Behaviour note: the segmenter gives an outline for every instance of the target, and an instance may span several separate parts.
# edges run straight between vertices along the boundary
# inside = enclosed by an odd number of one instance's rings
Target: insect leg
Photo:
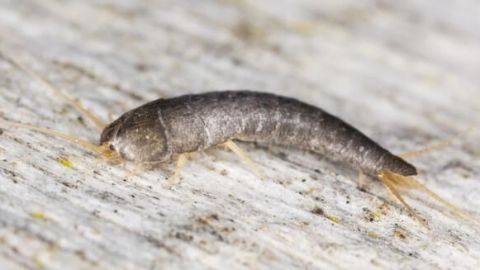
[[[224,145],[238,156],[242,160],[249,166],[250,166],[254,173],[259,177],[263,179],[264,178],[263,174],[256,164],[255,164],[241,148],[231,140],[229,140],[224,143]]]
[[[188,153],[181,153],[177,158],[175,169],[173,175],[167,178],[166,183],[164,183],[162,187],[170,189],[171,188],[180,182],[180,178],[179,177],[181,170],[185,165],[190,154]]]
[[[361,170],[359,169],[358,171],[357,186],[358,189],[362,190],[364,189],[365,177],[365,176]]]
[[[136,162],[135,164],[134,162],[134,166],[132,170],[127,169],[125,165],[124,169],[128,172],[127,173],[125,177],[127,179],[128,179],[132,177],[138,176],[138,175],[146,166],[145,164]]]
[[[115,120],[114,115],[110,112],[109,111],[108,116],[109,122],[113,122]]]

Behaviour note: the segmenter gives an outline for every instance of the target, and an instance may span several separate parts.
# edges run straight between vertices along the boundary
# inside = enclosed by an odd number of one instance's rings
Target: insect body
[[[254,163],[230,140],[272,143],[285,146],[290,146],[324,155],[328,158],[342,161],[363,172],[379,179],[385,186],[407,209],[418,220],[422,222],[400,193],[408,189],[417,189],[450,208],[455,215],[472,220],[472,218],[427,188],[411,176],[418,174],[416,168],[398,156],[393,154],[344,121],[316,107],[294,99],[266,93],[247,91],[225,91],[181,96],[173,98],[156,100],[129,111],[107,126],[77,101],[64,94],[39,75],[12,59],[8,58],[0,52],[0,56],[41,82],[51,90],[61,96],[85,116],[93,121],[97,127],[103,129],[99,146],[74,136],[44,128],[26,124],[8,123],[9,125],[26,128],[61,138],[79,145],[112,163],[120,163],[128,160],[138,164],[147,164],[154,165],[166,162],[178,156],[175,177],[184,161],[185,153],[200,151],[223,143],[254,167]],[[408,153],[403,156],[415,156],[450,143],[445,141],[439,145]]]
[[[386,150],[352,126],[318,108],[296,100],[271,94],[248,91],[223,91],[191,95],[187,95],[169,99],[159,99],[127,112],[103,130],[100,143],[107,145],[127,160],[146,162],[160,162],[169,161],[176,154],[198,151],[232,140],[264,142],[287,146],[292,146],[322,154],[332,159],[344,161],[366,173],[376,175],[387,170],[405,176],[417,174],[415,167]]]

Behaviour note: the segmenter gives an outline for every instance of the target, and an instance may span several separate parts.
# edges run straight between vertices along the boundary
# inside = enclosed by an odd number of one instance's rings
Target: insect
[[[439,202],[447,206],[458,216],[464,216],[459,209],[428,189],[414,178],[417,173],[417,169],[401,157],[392,153],[349,124],[319,108],[295,99],[266,93],[247,91],[223,91],[181,96],[167,99],[159,99],[148,103],[127,112],[111,123],[107,125],[89,112],[78,102],[67,96],[37,74],[13,60],[9,59],[11,63],[43,82],[53,91],[62,96],[103,130],[98,145],[67,134],[52,130],[25,124],[11,124],[18,127],[23,127],[59,137],[82,146],[113,164],[130,161],[136,164],[153,166],[177,159],[177,165],[173,179],[178,178],[178,173],[185,162],[185,156],[192,152],[201,151],[217,145],[224,144],[239,155],[257,171],[255,165],[233,141],[264,142],[306,150],[323,155],[330,159],[343,162],[365,174],[380,180],[384,185],[406,208],[417,220],[422,221],[400,193],[405,189],[419,189]],[[407,155],[417,155],[429,149],[410,153]]]

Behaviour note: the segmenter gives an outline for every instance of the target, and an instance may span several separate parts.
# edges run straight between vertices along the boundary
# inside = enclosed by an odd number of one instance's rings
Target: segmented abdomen
[[[159,100],[157,104],[160,116],[166,130],[169,134],[171,150],[176,153],[197,151],[222,143],[230,139],[271,143],[286,146],[290,146],[319,153],[331,159],[344,161],[368,174],[377,174],[384,169],[403,175],[411,175],[416,174],[416,169],[402,159],[392,154],[359,131],[342,120],[314,106],[293,99],[270,94],[247,91],[224,91],[193,95],[189,95],[163,100]]]

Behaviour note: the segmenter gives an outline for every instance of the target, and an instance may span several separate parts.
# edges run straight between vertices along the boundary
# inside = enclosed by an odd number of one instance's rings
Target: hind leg
[[[127,172],[125,178],[127,179],[133,177],[138,176],[142,171],[155,169],[159,167],[163,169],[168,171],[167,167],[162,167],[163,161],[150,161],[148,162],[134,162],[132,170],[127,169],[125,165],[124,168]],[[188,153],[185,153],[178,155],[175,164],[175,169],[172,175],[168,177],[165,181],[162,186],[169,189],[173,187],[179,183],[181,170],[184,166],[189,155]]]
[[[164,188],[170,189],[176,185],[180,182],[180,173],[182,169],[185,165],[190,154],[188,153],[181,153],[177,158],[174,172],[172,176],[168,177],[166,181],[163,185]]]
[[[223,144],[225,146],[233,152],[243,161],[248,165],[257,176],[263,179],[263,175],[261,171],[253,160],[251,160],[245,152],[236,144],[233,141],[229,140]]]

